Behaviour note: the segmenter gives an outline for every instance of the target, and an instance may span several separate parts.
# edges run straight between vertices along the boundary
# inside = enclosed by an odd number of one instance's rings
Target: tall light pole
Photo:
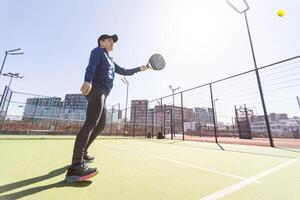
[[[172,91],[173,103],[173,107],[174,105],[174,95],[175,91],[179,90],[180,88],[181,87],[173,88],[172,85],[169,85],[169,89]]]
[[[1,67],[0,74],[1,75],[3,70],[6,59],[8,55],[22,55],[25,53],[21,52],[17,52],[15,51],[19,51],[22,49],[20,48],[16,48],[18,49],[14,49],[5,51],[5,56]]]
[[[121,80],[125,83],[127,87],[126,96],[126,103],[125,114],[125,118],[124,131],[124,135],[125,137],[125,133],[127,129],[126,123],[127,125],[127,114],[128,102],[128,98],[129,86],[129,82],[128,81],[124,76]]]
[[[13,78],[17,78],[21,79],[25,77],[24,76],[20,76],[20,74],[18,73],[14,73],[8,72],[10,73],[4,73],[1,75],[5,76],[10,77],[10,79],[8,87],[10,90],[11,83]]]
[[[269,122],[268,115],[265,103],[262,86],[261,83],[259,72],[257,66],[256,58],[255,56],[254,49],[251,36],[248,20],[247,15],[247,11],[249,10],[249,6],[246,0],[241,0],[239,1],[239,5],[235,5],[230,1],[232,0],[227,0],[227,2],[234,10],[240,14],[244,14],[244,16],[248,33],[249,40],[251,48],[252,56],[255,68],[255,70],[258,86],[260,94],[261,100],[262,105],[265,119],[266,123],[267,131],[271,147],[274,147],[271,131],[270,125]]]

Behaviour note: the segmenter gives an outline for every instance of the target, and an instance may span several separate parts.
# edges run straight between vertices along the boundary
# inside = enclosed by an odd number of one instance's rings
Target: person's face
[[[114,43],[112,38],[107,38],[109,39],[105,39],[100,41],[101,47],[106,49],[108,52],[113,50],[113,45]]]

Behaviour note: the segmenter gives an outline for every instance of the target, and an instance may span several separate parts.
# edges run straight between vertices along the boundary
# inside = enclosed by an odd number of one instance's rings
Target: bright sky
[[[154,0],[150,1],[134,0],[92,0],[84,1],[80,0],[48,1],[29,0],[25,1],[11,0],[1,0],[0,22],[1,26],[0,37],[0,60],[4,57],[5,50],[21,47],[25,54],[24,56],[9,56],[2,72],[20,72],[26,78],[13,81],[12,90],[54,96],[64,97],[65,93],[79,93],[90,52],[97,44],[96,40],[101,33],[118,34],[119,38],[111,55],[118,64],[126,68],[136,67],[145,64],[150,56],[154,53],[161,53],[167,61],[167,66],[162,72],[149,71],[128,77],[130,84],[130,99],[153,99],[170,94],[169,84],[186,89],[240,72],[253,69],[253,65],[244,18],[229,7],[224,0]],[[300,55],[300,30],[299,26],[300,12],[300,1],[292,0],[249,0],[250,9],[248,14],[258,66],[264,65],[294,56]],[[120,102],[124,105],[126,92],[124,83],[120,80],[121,76],[117,75],[109,99],[109,104],[114,104]],[[299,95],[299,87],[288,92],[293,94],[293,107],[288,111],[295,115],[299,113],[294,96]],[[283,9],[287,12],[284,17],[280,18],[276,15],[277,9]],[[5,76],[0,78],[0,89],[9,82]],[[275,110],[279,104],[275,104],[270,111],[284,112],[284,109]]]

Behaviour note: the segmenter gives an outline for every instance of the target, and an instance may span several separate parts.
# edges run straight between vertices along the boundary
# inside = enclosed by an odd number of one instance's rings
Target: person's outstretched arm
[[[117,64],[114,61],[115,67],[115,72],[118,74],[125,76],[129,76],[141,71],[144,71],[148,68],[145,66],[143,66],[130,69],[126,69],[121,67]]]

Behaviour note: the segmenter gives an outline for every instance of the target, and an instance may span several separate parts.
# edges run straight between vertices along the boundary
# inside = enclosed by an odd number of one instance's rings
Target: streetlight
[[[173,88],[172,85],[169,85],[169,89],[172,91],[173,103],[173,107],[174,105],[174,95],[175,91],[179,90],[180,88],[181,87]]]
[[[254,63],[256,76],[259,89],[261,100],[262,105],[268,133],[270,144],[271,147],[274,147],[271,131],[268,116],[267,111],[263,94],[263,91],[260,78],[259,71],[258,71],[256,59],[250,31],[249,24],[248,25],[247,11],[250,9],[248,4],[246,0],[238,0],[240,1],[235,0],[233,4],[233,0],[226,0],[229,5],[230,6],[237,12],[240,14],[244,14],[244,16],[248,33],[249,41],[250,43],[253,60]]]
[[[10,90],[11,83],[13,78],[17,78],[21,79],[25,77],[24,76],[20,76],[20,74],[18,73],[14,73],[8,72],[10,73],[3,73],[3,77],[4,76],[10,77],[10,81],[8,87]]]
[[[127,109],[128,105],[127,107],[128,102],[128,98],[129,84],[128,80],[127,80],[124,76],[121,80],[125,83],[127,87],[126,98],[126,104],[125,113],[125,117],[124,132],[124,137],[125,135],[125,134],[127,126],[126,127],[127,119]]]
[[[0,72],[0,76],[2,73],[2,72],[7,56],[8,55],[22,55],[25,53],[21,52],[17,52],[15,51],[19,51],[22,49],[20,48],[16,48],[18,49],[14,49],[5,51],[5,55],[2,65]]]

